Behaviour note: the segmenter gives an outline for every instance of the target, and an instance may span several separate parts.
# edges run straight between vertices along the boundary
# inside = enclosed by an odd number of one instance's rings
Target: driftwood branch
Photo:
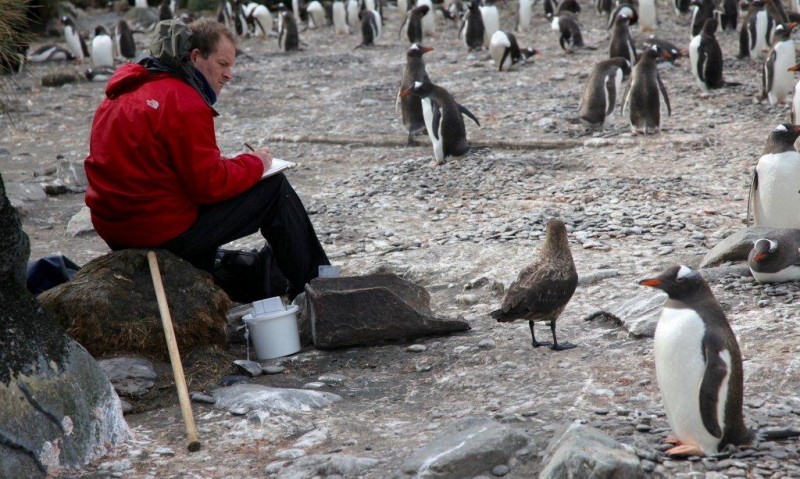
[[[276,134],[268,136],[263,139],[264,144],[277,142],[300,143],[310,143],[344,145],[356,145],[376,147],[407,147],[406,140],[402,135],[396,137],[387,135],[353,136],[337,135],[300,135]],[[470,141],[470,147],[475,148],[485,148],[501,150],[528,150],[551,149],[565,149],[583,146],[583,141],[573,140],[547,140],[541,139],[537,140],[509,141],[505,140],[486,140]],[[416,137],[415,139],[420,143],[430,145],[428,137]]]

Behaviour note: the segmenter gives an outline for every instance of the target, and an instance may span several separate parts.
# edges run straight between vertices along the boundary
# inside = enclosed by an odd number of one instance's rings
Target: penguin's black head
[[[771,260],[776,259],[780,250],[780,244],[776,241],[764,238],[761,238],[755,242],[753,247],[749,254],[748,259],[749,264],[751,265],[765,266],[771,262]]]
[[[780,124],[771,131],[765,145],[764,154],[775,154],[795,150],[794,144],[800,135],[800,125],[786,124]]]
[[[673,57],[669,53],[658,45],[654,44],[648,48],[644,54],[645,57],[650,58],[654,60],[660,57],[669,60]]]
[[[407,56],[417,56],[421,57],[423,54],[434,50],[434,47],[426,47],[416,44],[412,44],[409,48],[407,52]]]
[[[630,16],[626,13],[620,13],[616,18],[615,20],[615,24],[628,25],[630,21]]]
[[[420,6],[419,6],[414,9],[415,13],[421,17],[425,15],[430,11],[430,7],[426,5],[422,5]]]
[[[479,10],[480,4],[480,0],[472,0],[471,4],[470,2],[469,10],[474,12],[475,11],[481,11]]]
[[[97,25],[95,29],[95,36],[104,35],[108,35],[108,32],[106,28],[102,25]]]
[[[716,31],[718,27],[718,22],[716,18],[712,17],[713,18],[709,18],[704,22],[702,31],[705,35],[714,36]]]
[[[657,277],[641,280],[638,284],[659,289],[667,293],[670,299],[677,300],[684,300],[704,291],[710,291],[705,281],[700,273],[684,265],[676,265],[669,268]]]

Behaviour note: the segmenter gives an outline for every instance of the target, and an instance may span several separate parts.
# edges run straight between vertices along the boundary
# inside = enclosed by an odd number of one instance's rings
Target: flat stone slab
[[[248,384],[240,383],[227,387],[214,390],[210,393],[216,400],[215,407],[228,410],[233,414],[242,415],[254,410],[260,410],[274,412],[304,412],[324,407],[342,400],[340,396],[330,393],[306,390],[278,388],[274,388],[257,384]]]
[[[325,349],[361,345],[372,345],[392,340],[411,339],[424,336],[469,330],[470,326],[464,319],[450,319],[434,317],[430,309],[430,296],[426,290],[393,274],[379,273],[357,277],[335,278],[315,278],[306,287],[306,313],[309,317],[314,345],[318,348]]]

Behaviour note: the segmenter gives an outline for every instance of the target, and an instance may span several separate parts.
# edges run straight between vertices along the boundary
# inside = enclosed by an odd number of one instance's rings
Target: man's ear
[[[200,55],[200,51],[197,47],[190,52],[190,60],[194,63],[196,63],[197,59]]]

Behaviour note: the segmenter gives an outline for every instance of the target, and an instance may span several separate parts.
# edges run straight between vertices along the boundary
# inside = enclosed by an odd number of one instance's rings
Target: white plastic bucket
[[[248,328],[250,338],[256,351],[257,357],[262,360],[271,359],[289,355],[297,352],[301,349],[296,319],[296,315],[299,305],[291,305],[284,310],[254,317],[250,314],[244,316],[243,319]]]

